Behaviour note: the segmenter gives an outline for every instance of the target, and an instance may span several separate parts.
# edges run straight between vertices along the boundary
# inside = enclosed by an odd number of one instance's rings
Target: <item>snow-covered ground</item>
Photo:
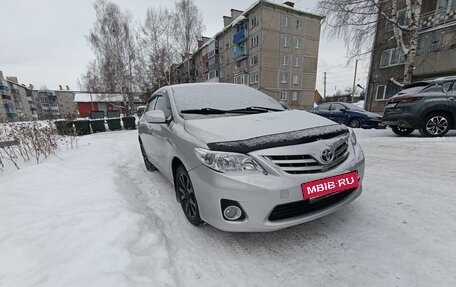
[[[97,134],[81,137],[78,148],[61,152],[38,165],[29,165],[18,171],[12,169],[0,172],[0,286],[363,286],[456,286],[456,192],[456,131],[443,138],[432,139],[415,136],[401,138],[394,136],[390,130],[358,130],[357,134],[366,154],[366,175],[364,181],[364,193],[350,205],[329,216],[302,225],[271,233],[226,233],[206,225],[198,229],[187,223],[175,198],[172,185],[158,172],[149,173],[143,168],[135,131],[122,131]]]

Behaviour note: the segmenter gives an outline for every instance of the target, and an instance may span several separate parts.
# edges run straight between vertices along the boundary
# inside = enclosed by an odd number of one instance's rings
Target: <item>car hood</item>
[[[185,130],[189,133],[206,143],[243,140],[269,135],[289,132],[336,124],[335,122],[317,115],[305,111],[293,110],[288,110],[280,112],[261,113],[250,115],[233,116],[214,118],[185,120]]]

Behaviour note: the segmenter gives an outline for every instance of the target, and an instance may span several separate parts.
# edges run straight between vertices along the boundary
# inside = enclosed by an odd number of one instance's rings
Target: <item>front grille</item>
[[[342,191],[332,195],[330,195],[314,202],[308,199],[290,203],[279,205],[274,208],[268,219],[270,221],[274,221],[296,217],[304,215],[315,211],[320,210],[335,204],[341,201],[346,198],[355,191],[355,188],[344,191]]]
[[[332,162],[328,164],[322,164],[318,161],[311,155],[291,155],[269,156],[264,157],[272,162],[282,170],[290,174],[305,174],[318,173],[322,172],[327,171],[336,167],[346,160],[349,154],[348,149],[348,143],[345,141],[334,150],[334,157]]]

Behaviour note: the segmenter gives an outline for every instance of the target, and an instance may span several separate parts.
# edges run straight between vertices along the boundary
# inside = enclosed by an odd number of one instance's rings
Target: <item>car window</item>
[[[155,109],[156,101],[158,96],[156,95],[154,95],[149,101],[148,105],[147,105],[146,109],[147,113],[149,111],[151,111]]]
[[[427,92],[425,93],[430,92],[441,92],[443,91],[443,87],[442,86],[438,84],[433,84],[435,85],[431,85],[427,87],[423,90],[420,92]]]
[[[164,114],[166,119],[168,119],[171,115],[171,108],[169,98],[167,95],[161,95],[157,98],[157,102],[155,106],[155,110],[159,110],[163,111]]]
[[[345,109],[345,107],[343,105],[339,104],[332,104],[331,107],[331,109],[329,110],[334,111],[340,111],[341,109]]]
[[[451,91],[450,90],[451,82],[449,81],[442,83],[442,87],[445,92]],[[454,85],[453,88],[454,90]]]
[[[331,104],[322,104],[318,106],[318,110],[323,111],[329,111],[330,105]]]

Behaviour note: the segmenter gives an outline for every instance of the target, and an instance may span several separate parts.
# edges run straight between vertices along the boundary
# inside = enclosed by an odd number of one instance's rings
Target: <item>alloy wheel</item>
[[[448,121],[445,117],[438,115],[431,117],[426,123],[425,127],[427,132],[431,135],[437,136],[444,133],[448,129],[448,125],[449,125]]]
[[[181,172],[178,175],[177,184],[179,199],[182,205],[184,211],[187,217],[194,218],[197,216],[197,207],[196,200],[192,185],[188,175]]]

